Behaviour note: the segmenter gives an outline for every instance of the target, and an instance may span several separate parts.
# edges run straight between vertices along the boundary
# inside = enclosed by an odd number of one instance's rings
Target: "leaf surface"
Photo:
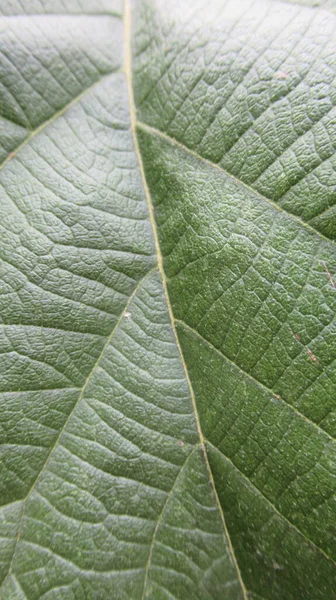
[[[2,600],[172,600],[322,600],[333,597],[336,588],[335,505],[335,399],[336,395],[335,292],[335,24],[334,3],[255,1],[226,2],[139,0],[123,5],[117,0],[4,2],[0,4],[1,99],[0,124],[1,195],[0,210],[0,596]]]

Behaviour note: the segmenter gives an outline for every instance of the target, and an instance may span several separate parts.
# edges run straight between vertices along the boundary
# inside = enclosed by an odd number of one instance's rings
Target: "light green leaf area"
[[[2,0],[0,10],[0,600],[332,600],[336,589],[335,435],[336,431],[336,196],[335,192],[336,88],[335,4],[333,0],[290,2],[275,0],[135,0],[123,6],[120,0]]]

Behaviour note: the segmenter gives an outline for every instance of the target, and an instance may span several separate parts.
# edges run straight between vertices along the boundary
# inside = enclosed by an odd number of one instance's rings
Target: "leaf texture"
[[[71,0],[67,2],[44,0],[0,2],[0,162],[0,425],[0,599],[7,600],[323,600],[334,597],[336,586],[335,503],[336,292],[335,148],[335,6],[333,1],[292,3],[275,0],[178,1],[148,0]]]

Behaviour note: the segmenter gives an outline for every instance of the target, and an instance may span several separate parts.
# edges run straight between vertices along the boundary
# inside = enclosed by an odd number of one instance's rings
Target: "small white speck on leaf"
[[[287,79],[288,77],[288,73],[287,73],[283,71],[277,71],[279,72],[275,73],[274,77],[277,79]]]

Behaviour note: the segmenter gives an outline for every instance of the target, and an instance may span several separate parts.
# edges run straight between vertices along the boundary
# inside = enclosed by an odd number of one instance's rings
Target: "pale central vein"
[[[136,131],[137,122],[136,117],[136,111],[133,90],[132,65],[131,32],[131,19],[130,0],[125,0],[124,18],[125,32],[125,73],[127,81],[131,121],[135,150],[138,158],[138,162],[144,188],[157,256],[158,265],[160,272],[172,329],[189,389],[194,412],[196,425],[201,446],[204,450],[204,454],[206,465],[220,515],[222,521],[224,534],[234,563],[236,568],[237,575],[245,600],[248,600],[247,592],[244,584],[227,528],[222,508],[217,493],[212,473],[206,452],[205,442],[196,405],[195,397],[182,351],[177,334],[172,307],[170,301],[167,288],[167,284],[160,247],[153,206],[145,174]],[[151,552],[150,553],[146,571],[143,592],[143,599],[145,595],[148,575],[150,566]],[[154,533],[154,537],[157,535],[158,525]]]

